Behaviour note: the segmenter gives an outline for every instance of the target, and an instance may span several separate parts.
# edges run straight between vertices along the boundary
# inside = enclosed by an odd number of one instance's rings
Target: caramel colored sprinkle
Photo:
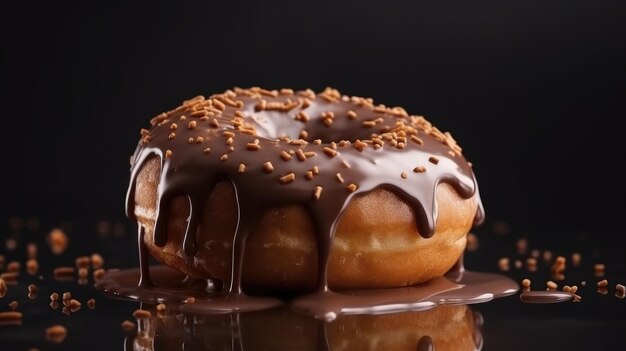
[[[75,312],[80,309],[82,305],[79,301],[75,299],[71,299],[69,302],[69,306],[66,307],[69,307],[71,312]]]
[[[140,131],[140,135],[143,136],[145,136],[149,134],[149,131],[147,130],[142,128]]]
[[[59,298],[59,294],[55,292],[50,295],[50,300],[53,301],[58,301]]]
[[[522,285],[523,291],[530,291],[531,289],[531,281],[528,279],[523,279],[522,281]]]
[[[306,179],[308,180],[312,180],[314,176],[313,172],[311,171],[307,171],[305,175]]]
[[[210,153],[211,149],[208,147],[204,149],[203,152],[203,153],[207,154]]]
[[[510,267],[509,262],[510,264],[510,260],[507,258],[500,258],[498,262],[499,269],[502,271],[509,271]]]
[[[598,282],[597,281],[597,286],[601,288],[606,288],[608,285],[608,281],[609,280],[606,279],[602,280]]]
[[[169,129],[173,131],[177,129],[177,124],[175,123],[173,123],[171,124]]]
[[[214,99],[212,101],[213,106],[214,106],[218,109],[222,111],[224,111],[226,107],[220,100]]]
[[[193,137],[189,137],[188,139],[188,143],[190,144],[194,143],[194,138]]]
[[[16,300],[13,301],[8,304],[10,309],[14,311],[19,307],[19,305],[18,301],[14,301]]]
[[[242,163],[243,164],[239,164],[238,169],[238,173],[240,173],[240,174],[245,172],[246,165]]]
[[[310,119],[310,118],[306,112],[302,111],[300,111],[297,115],[296,113],[295,119],[297,120],[305,123],[309,121]]]
[[[161,303],[156,306],[157,313],[158,312],[164,312],[166,309],[166,305],[162,303]]]
[[[30,286],[29,284],[27,288],[29,293],[30,294],[36,294],[38,290],[37,286],[34,284],[30,284]]]
[[[89,299],[87,302],[87,304],[88,308],[93,310],[94,308],[95,310],[96,304],[96,303],[95,299]]]
[[[347,113],[347,117],[351,120],[353,120],[357,118],[357,114],[354,111],[350,110]]]
[[[314,175],[316,175],[320,173],[318,166],[314,166],[311,170],[312,171]]]
[[[88,269],[86,268],[80,268],[78,271],[78,276],[83,279],[87,278],[88,274]]]
[[[412,141],[418,144],[418,145],[422,145],[424,144],[423,140],[418,137],[414,135],[411,135],[411,141]]]
[[[421,173],[426,172],[426,168],[422,166],[418,166],[413,169],[414,174],[415,173]]]
[[[22,317],[22,313],[21,312],[13,311],[7,311],[5,312],[0,312],[0,325],[4,324],[4,323],[8,324],[12,324],[17,322],[21,322]]]
[[[207,111],[203,110],[198,110],[200,111],[194,111],[190,113],[191,118],[192,117],[199,118],[203,117],[207,115]]]
[[[347,190],[350,192],[353,192],[357,190],[357,185],[353,183],[352,183],[347,186]]]
[[[284,184],[287,184],[293,182],[295,179],[295,174],[293,173],[289,173],[280,178],[280,182]]]
[[[322,143],[321,140],[322,139],[315,139],[313,142],[313,144],[318,145],[320,145]]]
[[[558,288],[558,286],[555,282],[551,281],[546,282],[547,290],[554,290]]]
[[[0,276],[0,280],[7,282],[12,282],[16,281],[19,275],[19,272],[8,272],[6,273],[1,273]],[[0,288],[1,290],[1,285]]]
[[[324,153],[330,157],[335,157],[337,155],[337,151],[333,149],[328,147],[324,147],[323,150]]]
[[[350,164],[345,160],[342,160],[341,164],[345,167],[347,168],[351,168]]]
[[[219,121],[218,123],[217,118],[216,120],[215,118],[211,120],[210,125],[215,128],[218,128],[219,126]]]
[[[224,162],[227,160],[228,160],[228,156],[227,154],[223,154],[220,158],[221,161]]]
[[[316,186],[313,192],[313,197],[315,200],[319,200],[320,197],[323,189],[321,186]]]
[[[171,158],[172,154],[172,151],[170,150],[166,150],[165,155],[166,158]]]
[[[168,137],[169,140],[173,140],[176,136],[177,135],[173,132],[169,134]]]
[[[126,332],[129,332],[135,330],[136,326],[136,324],[130,321],[126,320],[121,323],[121,325],[122,329]]]
[[[75,268],[73,267],[58,267],[53,270],[53,275],[56,277],[63,276],[74,275],[75,271]]]
[[[301,161],[305,161],[307,158],[307,157],[303,151],[301,150],[303,149],[297,149],[295,152],[296,157]]]
[[[89,267],[90,263],[90,257],[88,256],[81,256],[75,259],[75,263],[77,268],[85,268]]]
[[[186,304],[194,304],[196,300],[194,297],[188,297],[185,301]]]
[[[182,115],[181,115],[179,119],[181,121],[182,121],[186,120],[186,116]]]
[[[403,179],[407,179],[408,177],[408,176],[407,172],[402,172],[401,174],[401,178]]]
[[[615,296],[621,299],[625,298],[626,296],[626,288],[625,286],[621,284],[617,284],[615,287]]]
[[[562,256],[558,256],[555,261],[551,268],[552,273],[561,273],[565,270],[566,264],[566,258]]]
[[[367,120],[369,121],[363,121],[362,124],[363,126],[368,127],[373,127],[377,124],[376,123],[375,121],[371,121]]]
[[[572,264],[575,266],[579,266],[582,258],[580,253],[576,252],[574,252],[571,257],[572,261]]]
[[[355,143],[353,144],[354,148],[361,152],[367,147],[367,143],[363,142],[362,141],[357,139]]]
[[[105,270],[101,268],[100,269],[96,269],[93,273],[94,280],[99,280],[103,278],[105,273]]]
[[[283,160],[287,161],[291,160],[292,156],[287,152],[283,150],[280,154],[280,156]]]
[[[21,267],[21,265],[20,263],[16,261],[11,261],[7,266],[7,272],[13,273],[15,272],[19,272]]]
[[[133,312],[133,317],[137,319],[146,319],[151,317],[151,315],[150,311],[141,309],[138,309]]]
[[[436,165],[439,163],[439,159],[437,157],[433,156],[432,156],[427,160],[432,163]]]
[[[582,297],[576,294],[574,294],[573,298],[573,302],[581,302],[582,298]]]
[[[273,172],[274,168],[271,162],[265,162],[263,166],[263,170],[267,173],[269,173]]]
[[[39,268],[39,266],[37,260],[33,259],[29,259],[26,263],[26,269],[28,274],[33,275],[37,273]]]
[[[60,343],[66,338],[67,334],[67,330],[64,326],[56,324],[48,328],[47,328],[45,332],[47,340],[56,343]]]
[[[604,275],[605,265],[601,263],[599,263],[594,265],[594,275],[597,276],[602,276]]]
[[[249,150],[256,151],[261,149],[260,145],[257,143],[247,143],[246,149],[247,148]]]

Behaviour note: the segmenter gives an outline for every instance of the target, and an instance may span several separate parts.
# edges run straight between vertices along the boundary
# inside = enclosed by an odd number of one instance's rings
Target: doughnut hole
[[[442,275],[450,269],[464,252],[467,234],[472,225],[477,206],[476,198],[462,199],[449,184],[440,183],[435,191],[439,212],[434,235],[430,238],[424,238],[419,234],[413,209],[394,192],[381,188],[354,197],[339,220],[329,259],[328,282],[331,289],[380,288],[405,286],[420,283]],[[228,182],[218,183],[209,196],[197,233],[199,251],[193,260],[188,260],[181,248],[190,206],[185,198],[176,198],[169,207],[167,232],[168,240],[164,248],[154,245],[154,225],[156,218],[156,206],[160,169],[159,158],[154,158],[145,162],[136,179],[135,214],[139,223],[145,227],[145,242],[151,254],[158,260],[194,277],[221,279],[226,285],[230,282],[232,239],[236,224],[236,210],[234,190]],[[243,264],[242,283],[245,291],[264,292],[304,292],[314,289],[317,275],[317,246],[312,221],[305,209],[296,205],[268,209],[247,239]]]

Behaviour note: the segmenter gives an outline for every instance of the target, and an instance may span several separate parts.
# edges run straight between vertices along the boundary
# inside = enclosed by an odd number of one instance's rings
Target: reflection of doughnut
[[[133,159],[132,177],[127,200],[128,215],[136,219],[145,231],[144,242],[153,256],[193,277],[232,281],[231,291],[240,291],[240,278],[246,288],[305,290],[330,286],[335,289],[403,286],[423,282],[443,274],[458,260],[465,246],[466,235],[475,219],[482,219],[482,210],[473,173],[450,134],[441,132],[422,117],[409,115],[402,109],[374,105],[370,99],[343,96],[331,88],[317,95],[309,90],[294,93],[290,90],[272,91],[254,88],[246,90],[237,89],[206,99],[198,97],[152,119],[153,129],[142,131],[142,138]]]
[[[316,344],[326,338],[328,350],[426,350],[430,348],[417,348],[429,342],[437,351],[446,350],[476,350],[481,345],[480,325],[475,325],[472,311],[465,305],[458,306],[439,306],[433,309],[421,312],[409,312],[380,315],[363,315],[341,316],[334,321],[327,324],[286,309],[272,309],[237,315],[163,315],[142,320],[144,330],[133,339],[134,350],[179,350],[184,342],[187,347],[192,344],[194,349],[231,349],[231,345],[240,345],[242,350],[316,350],[327,349]]]

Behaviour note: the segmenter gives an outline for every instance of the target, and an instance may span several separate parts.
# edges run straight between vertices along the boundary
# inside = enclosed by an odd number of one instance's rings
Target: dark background
[[[145,0],[87,5],[83,2],[14,2],[1,8],[0,102],[3,124],[1,138],[3,186],[2,215],[44,215],[66,219],[123,215],[123,202],[129,175],[128,159],[138,141],[139,131],[153,116],[199,94],[209,95],[236,86],[288,87],[321,89],[330,85],[349,95],[371,96],[383,104],[404,106],[411,113],[424,115],[442,130],[450,131],[464,148],[466,157],[473,162],[489,220],[506,220],[522,230],[548,225],[567,226],[622,241],[620,232],[626,207],[621,164],[626,157],[618,121],[626,119],[626,2],[598,0],[590,1],[444,1],[424,6],[410,1],[277,2],[249,3],[224,1],[157,6]],[[553,235],[569,235],[568,230]]]
[[[130,233],[133,226],[124,216],[124,198],[129,176],[129,155],[134,151],[141,127],[148,127],[150,118],[198,94],[208,95],[236,86],[320,90],[329,85],[348,95],[370,96],[389,106],[403,106],[412,114],[422,114],[441,129],[450,131],[463,147],[465,156],[474,164],[488,220],[479,232],[482,250],[466,256],[469,268],[494,271],[499,256],[515,257],[514,240],[520,236],[529,237],[532,247],[569,255],[574,249],[582,252],[590,267],[594,260],[606,262],[623,283],[626,245],[623,227],[626,205],[622,165],[626,157],[621,125],[626,117],[626,2],[622,0],[564,1],[430,1],[358,1],[212,2],[179,2],[156,6],[151,0],[108,3],[14,1],[0,5],[0,171],[5,184],[0,191],[0,219],[39,217],[42,234],[50,227],[70,222],[88,223],[72,231],[75,252],[82,254],[96,250],[109,254],[109,267],[133,265],[135,240],[130,235],[94,240],[94,222],[104,218]],[[536,308],[519,304],[514,298],[478,306],[486,315],[485,339],[496,349],[538,349],[542,346],[592,347],[598,339],[606,345],[622,345],[624,301],[604,300],[592,291],[585,295],[586,304]],[[99,332],[105,349],[122,338],[116,316],[110,318],[113,338]],[[493,228],[510,228],[515,236],[494,236]],[[579,278],[592,280],[584,271]]]

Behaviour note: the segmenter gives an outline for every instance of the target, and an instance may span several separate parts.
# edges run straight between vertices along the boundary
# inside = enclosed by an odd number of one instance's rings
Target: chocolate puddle
[[[408,311],[424,311],[440,305],[457,305],[481,303],[497,298],[512,295],[518,291],[518,284],[509,278],[499,274],[467,271],[451,272],[444,276],[413,287],[333,292],[331,291],[317,292],[292,299],[284,299],[250,296],[242,294],[225,294],[207,291],[206,286],[197,281],[191,282],[185,281],[186,276],[175,269],[162,265],[150,267],[151,276],[155,286],[137,286],[140,275],[139,268],[108,272],[96,285],[110,294],[144,302],[163,302],[182,303],[189,297],[196,298],[195,303],[179,305],[179,310],[183,312],[202,314],[227,313],[234,311],[245,311],[260,310],[284,304],[293,310],[320,319],[329,321],[336,319],[338,315],[387,314]]]
[[[561,291],[528,291],[520,294],[520,301],[527,303],[539,304],[554,303],[565,302],[571,300],[574,296],[573,294]]]

